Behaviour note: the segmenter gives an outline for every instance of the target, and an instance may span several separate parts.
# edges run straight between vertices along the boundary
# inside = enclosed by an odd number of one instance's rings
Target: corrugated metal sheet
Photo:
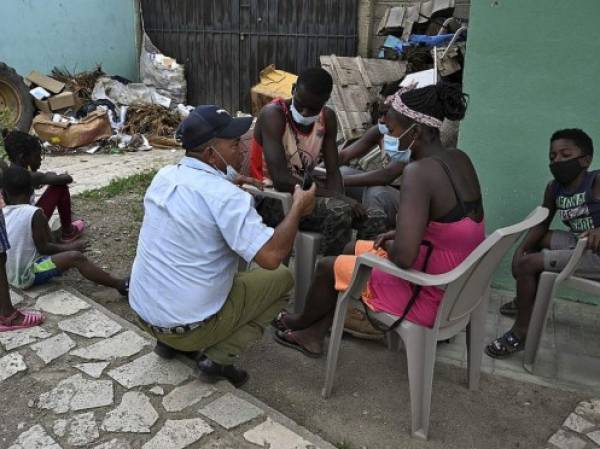
[[[304,68],[317,65],[321,54],[352,55],[356,53],[358,0],[170,0],[142,0],[143,15],[146,32],[161,51],[185,64],[188,84],[188,100],[189,104],[216,103],[230,110],[250,110],[250,88],[258,82],[260,71],[271,63],[286,71],[297,73]]]
[[[322,67],[332,74],[334,82],[334,87],[329,104],[336,112],[340,129],[339,133],[346,141],[360,137],[368,128],[372,126],[370,113],[372,105],[379,100],[379,91],[384,84],[399,80],[405,75],[407,62],[377,59],[366,59],[359,57],[339,57],[334,55],[320,57]]]

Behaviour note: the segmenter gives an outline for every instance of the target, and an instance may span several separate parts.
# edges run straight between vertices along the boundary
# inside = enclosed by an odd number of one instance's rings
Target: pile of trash
[[[342,148],[359,138],[377,122],[385,98],[405,86],[423,87],[444,80],[462,84],[462,79],[468,20],[455,16],[455,0],[429,0],[400,6],[389,7],[384,14],[378,28],[378,34],[386,37],[377,54],[377,59],[365,59],[358,57],[338,57],[334,55],[321,55],[321,65],[332,75],[334,86],[329,104],[336,112],[338,119],[338,143]],[[377,148],[358,160],[352,162],[353,166],[366,171],[384,166],[381,151]],[[458,135],[458,123],[445,120],[441,130],[441,140],[447,147],[456,147]]]
[[[429,0],[424,2],[406,6],[389,7],[381,20],[378,30],[378,35],[387,36],[378,54],[381,59],[401,60],[407,62],[407,75],[428,70],[429,84],[434,83],[441,78],[454,82],[462,83],[462,71],[464,60],[467,31],[467,25],[466,20],[454,16],[455,0]],[[425,82],[425,73],[419,77]]]
[[[75,94],[76,98],[83,100],[87,100],[91,99],[91,94],[98,79],[105,75],[100,65],[98,65],[94,71],[86,71],[75,74],[70,73],[66,68],[54,68],[51,74],[52,78],[65,84],[66,88],[67,89]]]
[[[33,70],[25,79],[38,111],[30,130],[43,140],[47,149],[55,152],[76,151],[118,153],[124,151],[146,151],[154,148],[171,148],[180,146],[175,137],[175,130],[193,107],[185,105],[187,89],[183,66],[175,60],[164,55],[153,45],[148,36],[144,35],[140,63],[140,83],[119,76],[106,74],[100,66],[91,71],[71,73],[66,69],[54,68],[49,76]]]

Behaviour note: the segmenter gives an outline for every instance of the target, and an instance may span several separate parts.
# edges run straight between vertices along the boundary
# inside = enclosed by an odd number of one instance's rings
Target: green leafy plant
[[[0,131],[4,129],[12,129],[13,125],[13,114],[7,107],[2,107],[0,110]],[[7,155],[4,146],[2,136],[0,133],[0,159],[6,159]]]

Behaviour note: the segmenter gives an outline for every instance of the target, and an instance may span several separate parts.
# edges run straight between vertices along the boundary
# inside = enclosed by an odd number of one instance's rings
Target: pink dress
[[[485,238],[485,228],[483,220],[479,223],[467,217],[459,221],[450,223],[430,222],[427,226],[423,240],[428,241],[434,246],[425,272],[429,274],[442,274],[450,271],[461,263]],[[412,295],[413,285],[408,282],[374,268],[368,284],[368,291],[363,299],[374,311],[383,311],[396,315],[401,316]],[[437,311],[444,293],[442,289],[435,287],[422,287],[414,304],[407,316],[407,320],[428,327],[432,327],[436,319]],[[426,245],[421,245],[419,254],[412,267],[416,270],[422,271],[427,249]]]

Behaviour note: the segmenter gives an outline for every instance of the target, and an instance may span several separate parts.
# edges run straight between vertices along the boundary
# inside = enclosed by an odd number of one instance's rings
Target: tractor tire
[[[31,95],[21,76],[18,75],[14,69],[0,62],[0,111],[4,109],[8,109],[9,113],[8,123],[0,123],[0,127],[5,126],[27,132],[29,131],[31,125],[35,110]]]

